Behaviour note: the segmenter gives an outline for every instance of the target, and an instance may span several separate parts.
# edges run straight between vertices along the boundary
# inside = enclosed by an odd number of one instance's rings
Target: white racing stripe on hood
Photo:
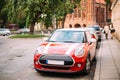
[[[52,43],[48,43],[44,49],[43,53],[47,54],[48,53],[48,49]]]
[[[77,47],[78,45],[78,43],[75,44],[68,49],[65,54],[68,55],[73,51],[73,49]]]

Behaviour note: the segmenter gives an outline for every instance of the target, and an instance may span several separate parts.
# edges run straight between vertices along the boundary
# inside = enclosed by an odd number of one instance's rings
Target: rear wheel
[[[98,41],[101,42],[101,38],[99,38]]]
[[[89,74],[90,73],[91,65],[90,56],[88,56],[86,60],[85,69],[84,67],[84,72],[85,74]]]
[[[6,36],[9,36],[10,34],[11,33],[7,33]]]

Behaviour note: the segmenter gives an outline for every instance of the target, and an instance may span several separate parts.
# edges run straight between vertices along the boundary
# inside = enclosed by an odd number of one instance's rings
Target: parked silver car
[[[98,44],[99,40],[98,42],[98,36],[95,29],[91,27],[87,26],[89,27],[86,27],[86,30],[90,31],[90,34],[93,36],[91,37],[96,39],[96,49],[99,45]]]
[[[15,33],[20,34],[29,33],[30,31],[30,29],[26,28],[22,28],[20,29]]]
[[[92,25],[91,28],[95,29],[96,32],[98,37],[98,41],[101,42],[101,39],[102,33],[100,29],[100,26],[98,25]]]
[[[11,33],[9,29],[1,28],[0,29],[0,35],[7,36],[9,36]]]

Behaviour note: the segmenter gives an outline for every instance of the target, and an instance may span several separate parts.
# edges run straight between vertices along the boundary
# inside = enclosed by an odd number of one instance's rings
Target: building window
[[[73,25],[69,24],[69,28],[72,28],[72,26]]]
[[[104,8],[101,8],[101,12],[102,18],[101,17],[102,20],[100,21],[104,22],[104,17],[105,19],[104,14]]]
[[[76,28],[80,28],[82,26],[78,23],[77,23],[73,26]]]
[[[96,7],[96,21],[98,24],[99,20],[99,7]]]

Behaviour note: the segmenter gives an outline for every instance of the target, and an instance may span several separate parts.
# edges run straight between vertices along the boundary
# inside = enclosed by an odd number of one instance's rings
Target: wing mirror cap
[[[93,43],[97,41],[95,38],[91,38],[91,41],[89,42]]]

